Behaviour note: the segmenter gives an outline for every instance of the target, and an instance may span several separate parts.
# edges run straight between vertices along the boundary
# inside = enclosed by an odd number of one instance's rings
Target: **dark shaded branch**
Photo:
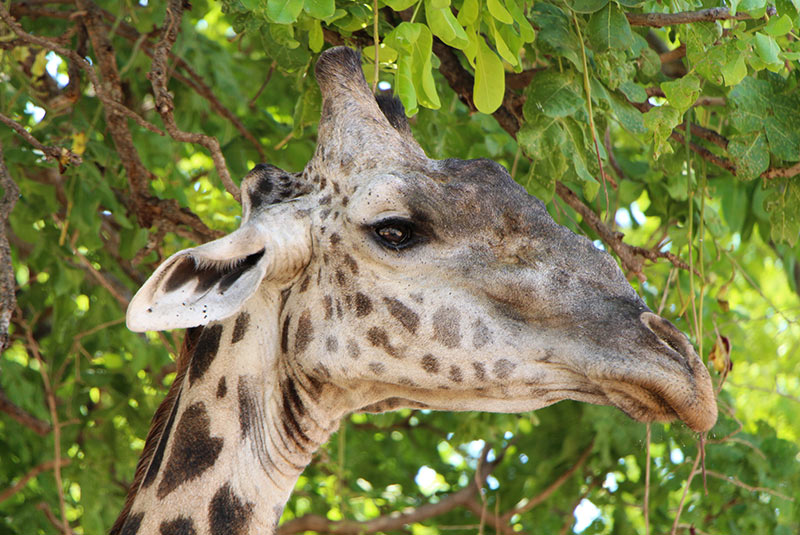
[[[46,146],[40,142],[26,130],[23,126],[6,116],[0,113],[0,121],[8,126],[16,132],[31,145],[43,153],[45,157],[49,160],[58,162],[60,166],[65,167],[69,165],[78,165],[82,163],[82,158],[67,148],[61,147]]]
[[[169,53],[177,38],[183,11],[183,0],[170,0],[167,7],[162,36],[158,44],[154,47],[151,70],[147,75],[151,82],[155,97],[156,109],[161,116],[167,131],[173,138],[179,141],[199,144],[209,150],[218,174],[225,188],[237,201],[241,202],[239,187],[235,185],[231,178],[223,155],[218,140],[213,137],[198,133],[191,133],[180,130],[175,122],[173,115],[174,106],[173,99],[167,88],[169,69],[167,63]]]
[[[742,12],[732,15],[727,7],[715,7],[696,11],[673,13],[626,13],[626,17],[632,26],[644,26],[657,28],[661,28],[667,26],[700,22],[711,22],[719,20],[747,20],[755,18],[747,13]],[[767,15],[772,16],[776,14],[776,8],[771,6],[767,8]]]
[[[501,516],[502,520],[507,523],[514,515],[523,513],[535,507],[543,502],[548,498],[559,488],[586,462],[594,447],[594,441],[592,441],[587,448],[583,451],[578,459],[572,466],[537,495],[533,497],[524,505],[518,508],[512,508]]]
[[[0,202],[0,352],[4,351],[8,345],[8,332],[11,318],[16,307],[16,301],[15,292],[16,284],[10,247],[7,234],[9,217],[19,197],[20,192],[18,187],[11,177],[5,164],[2,144],[0,144],[0,186],[4,192]]]
[[[395,515],[382,516],[372,520],[363,522],[353,521],[345,521],[333,522],[320,515],[305,515],[287,522],[278,529],[278,535],[286,535],[308,531],[315,531],[325,533],[354,535],[387,531],[392,531],[401,529],[406,525],[423,521],[430,518],[441,515],[459,506],[465,506],[473,499],[485,480],[503,460],[505,451],[500,452],[492,462],[485,462],[485,458],[490,449],[487,443],[476,473],[468,485],[456,492],[442,498],[436,503],[427,503],[410,511]]]
[[[41,436],[45,436],[53,429],[48,422],[41,420],[13,403],[6,395],[4,391],[0,388],[0,411],[7,414],[18,423],[32,430]]]
[[[43,472],[53,470],[56,466],[56,462],[51,460],[37,465],[25,474],[13,485],[0,492],[0,504],[24,488],[30,480],[36,477]],[[70,459],[62,459],[60,463],[60,468],[70,464]]]
[[[770,169],[762,173],[761,177],[768,179],[783,178],[790,178],[795,176],[800,175],[800,161],[792,166],[787,168],[776,168]]]
[[[704,159],[736,175],[736,168],[734,164],[725,158],[716,155],[704,147],[690,141],[690,149]],[[671,133],[670,137],[681,145],[685,144],[684,136],[678,133],[677,129]]]

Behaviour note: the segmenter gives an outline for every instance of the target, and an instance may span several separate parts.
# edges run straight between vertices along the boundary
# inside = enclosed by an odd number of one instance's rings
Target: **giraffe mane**
[[[197,327],[186,330],[181,350],[176,360],[176,375],[166,396],[154,414],[141,456],[137,465],[133,482],[129,487],[125,505],[110,531],[109,535],[119,535],[122,531],[129,516],[131,508],[158,446],[175,403],[178,398],[183,380],[186,373],[193,349],[204,327]]]

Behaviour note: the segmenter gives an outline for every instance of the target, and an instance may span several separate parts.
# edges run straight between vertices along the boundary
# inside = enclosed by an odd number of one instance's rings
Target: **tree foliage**
[[[800,324],[800,244],[800,3],[796,0],[732,0],[727,7],[713,0],[373,0],[195,0],[190,8],[178,1],[41,0],[0,4],[0,131],[0,215],[9,222],[0,226],[0,334],[9,333],[0,366],[0,533],[102,533],[110,527],[123,501],[153,413],[175,375],[173,362],[182,333],[135,335],[123,327],[127,300],[159,262],[178,249],[219,236],[238,225],[237,182],[260,160],[297,172],[311,156],[321,100],[310,69],[317,54],[330,43],[361,47],[367,81],[390,85],[411,116],[414,133],[431,157],[491,158],[507,166],[517,181],[546,202],[555,219],[613,252],[645,301],[689,334],[710,366],[719,390],[720,422],[702,441],[680,424],[642,426],[613,409],[566,402],[524,415],[406,411],[348,418],[300,479],[284,514],[282,532],[538,533],[796,533],[800,527],[800,418]]]

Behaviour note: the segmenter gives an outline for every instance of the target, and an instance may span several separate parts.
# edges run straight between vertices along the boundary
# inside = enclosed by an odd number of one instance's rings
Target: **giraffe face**
[[[447,410],[528,411],[566,399],[616,406],[639,421],[682,419],[695,430],[709,430],[717,416],[709,374],[684,334],[648,310],[609,255],[554,222],[541,202],[527,194],[499,164],[485,160],[429,160],[413,139],[401,111],[389,101],[376,102],[363,79],[358,56],[345,48],[324,52],[316,68],[324,101],[316,154],[301,175],[292,175],[270,166],[258,166],[243,183],[243,226],[226,238],[175,255],[164,263],[131,302],[128,324],[135,329],[188,327],[233,317],[254,292],[281,303],[276,326],[281,363],[294,374],[309,377],[312,383],[333,385],[345,410],[381,411],[405,405]]]
[[[353,394],[352,409],[379,410],[405,405],[447,410],[527,411],[566,399],[616,406],[640,421],[665,421],[680,418],[697,430],[713,425],[715,410],[707,372],[684,335],[648,310],[610,256],[553,221],[540,201],[528,195],[501,166],[486,160],[413,161],[408,165],[361,165],[357,173],[322,180],[327,184],[315,195],[324,200],[312,216],[312,259],[290,292],[284,316],[287,348],[298,368]]]

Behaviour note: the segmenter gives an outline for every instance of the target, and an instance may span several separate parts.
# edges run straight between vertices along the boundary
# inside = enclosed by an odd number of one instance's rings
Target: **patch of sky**
[[[479,457],[486,443],[482,440],[476,440],[472,441],[466,445],[466,450],[469,456],[475,458]]]
[[[415,477],[415,481],[421,492],[427,496],[430,496],[437,492],[449,490],[450,487],[447,483],[442,475],[438,473],[433,469],[425,465],[419,469],[417,474]]]
[[[678,464],[682,463],[684,459],[684,455],[681,449],[677,448],[673,448],[670,452],[670,459],[673,464]]]
[[[47,61],[46,66],[46,70],[56,81],[59,87],[62,88],[69,84],[69,78],[67,74],[58,72],[59,67],[63,62],[62,58],[53,52],[51,51],[46,56]]]
[[[144,7],[148,6],[149,0],[139,0],[139,2],[138,2],[140,6]]]
[[[584,498],[578,505],[573,512],[576,522],[573,528],[573,533],[580,533],[587,529],[596,519],[600,517],[601,511],[592,502]]]
[[[499,488],[499,482],[494,476],[490,475],[486,478],[487,487],[488,486],[491,490],[495,490]]]
[[[605,246],[602,241],[598,239],[593,241],[594,246],[598,249],[604,251],[606,250]]]
[[[512,438],[513,438],[514,434],[510,431],[506,431],[504,434],[504,439],[509,440]]]
[[[614,473],[608,473],[602,486],[610,492],[614,492],[619,488],[616,477]]]
[[[45,110],[42,108],[37,106],[30,101],[27,101],[25,108],[25,113],[32,116],[35,123],[39,123],[44,118],[45,114]]]
[[[381,91],[389,91],[392,87],[390,83],[386,81],[379,81],[378,85],[378,89]]]
[[[208,27],[208,23],[205,19],[201,19],[196,23],[195,28],[196,30],[201,32],[206,30]]]

